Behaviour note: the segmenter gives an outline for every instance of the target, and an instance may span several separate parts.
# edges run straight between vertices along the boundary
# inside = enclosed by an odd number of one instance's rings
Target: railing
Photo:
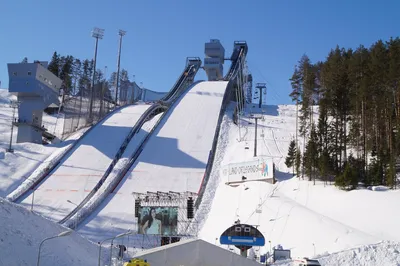
[[[229,103],[235,88],[234,83],[240,69],[240,65],[246,57],[247,51],[247,45],[240,43],[235,42],[235,48],[232,55],[232,64],[230,69],[224,79],[229,81],[222,102],[214,137],[208,160],[204,177],[198,193],[198,197],[196,198],[195,207],[198,209],[202,200],[205,191],[210,177],[213,166],[214,159],[219,137],[221,125],[226,108]],[[240,45],[238,49],[237,47],[238,43]]]

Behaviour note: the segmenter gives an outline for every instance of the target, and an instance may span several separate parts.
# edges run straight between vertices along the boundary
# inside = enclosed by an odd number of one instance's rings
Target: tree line
[[[292,89],[290,96],[297,106],[296,138],[291,141],[286,161],[286,165],[293,168],[293,172],[299,177],[307,176],[310,181],[319,179],[325,182],[332,181],[342,189],[354,189],[361,183],[367,186],[372,185],[385,185],[392,188],[396,186],[396,164],[399,155],[400,141],[400,39],[396,37],[387,41],[379,40],[367,48],[361,45],[355,50],[342,48],[338,46],[330,51],[325,61],[312,63],[307,55],[303,55],[294,69],[293,75],[290,79]],[[303,147],[299,146],[297,131],[304,140]]]
[[[76,58],[71,55],[61,55],[55,51],[48,65],[48,70],[61,79],[62,81],[61,89],[63,90],[64,96],[78,96],[89,97],[92,84],[94,67],[93,60]],[[108,80],[105,74],[101,69],[96,69],[94,79],[95,88],[102,88],[104,91],[103,98],[111,101],[115,99],[115,95],[112,95],[111,89],[116,87],[117,72],[112,72]],[[130,82],[128,71],[125,69],[120,70],[119,80],[120,88],[126,87]],[[27,63],[28,59],[26,57],[21,61]]]

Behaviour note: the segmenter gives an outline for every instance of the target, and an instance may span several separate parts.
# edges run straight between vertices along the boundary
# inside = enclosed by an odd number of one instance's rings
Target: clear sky
[[[278,0],[274,1],[262,0],[203,0],[199,1],[177,0],[142,1],[130,0],[0,0],[0,78],[3,88],[8,86],[7,62],[20,62],[26,55],[31,63],[34,60],[50,60],[52,54],[55,50],[62,55],[69,55],[82,59],[93,59],[94,41],[90,34],[93,27],[105,28],[104,40],[99,41],[98,60],[98,68],[108,67],[108,73],[116,70],[118,45],[118,29],[126,30],[121,59],[121,67],[126,68],[131,76],[135,75],[135,81],[142,82],[145,87],[158,91],[166,91],[170,89],[183,69],[187,56],[198,56],[204,59],[204,44],[211,38],[219,39],[226,49],[226,58],[231,55],[234,40],[246,40],[249,46],[248,65],[255,82],[266,82],[268,89],[268,104],[290,103],[289,97],[290,85],[289,81],[296,63],[305,52],[313,62],[324,59],[330,50],[337,45],[348,48],[356,48],[360,43],[369,46],[378,39],[388,40],[392,36],[400,36],[400,0]],[[198,73],[197,79],[206,79],[205,72]],[[225,73],[229,66],[229,62],[224,65]]]

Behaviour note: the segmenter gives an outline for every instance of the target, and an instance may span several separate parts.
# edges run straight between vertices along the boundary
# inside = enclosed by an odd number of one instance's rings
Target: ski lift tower
[[[19,104],[18,113],[18,120],[12,122],[18,126],[17,143],[25,142],[42,143],[42,135],[46,130],[42,125],[42,120],[43,110],[51,104],[59,104],[59,93],[62,82],[60,79],[47,69],[48,63],[46,62],[35,61],[34,63],[8,63],[9,85],[9,91],[17,96]]]
[[[266,83],[257,83],[256,85],[256,89],[260,90],[258,91],[256,91],[255,94],[258,94],[259,91],[258,100],[259,98],[259,108],[262,108],[262,106],[266,100],[265,98],[266,96],[266,92],[267,88],[266,87]],[[255,99],[257,99],[256,97]]]

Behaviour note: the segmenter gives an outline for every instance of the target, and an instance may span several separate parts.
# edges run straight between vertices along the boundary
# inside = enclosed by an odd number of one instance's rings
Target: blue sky
[[[225,47],[226,57],[230,56],[234,40],[246,40],[249,46],[248,65],[255,82],[266,82],[268,89],[268,104],[282,104],[291,103],[288,95],[291,88],[288,80],[292,74],[294,66],[303,53],[307,53],[313,62],[324,59],[330,50],[337,45],[348,48],[354,48],[361,44],[369,46],[378,39],[388,40],[392,36],[398,36],[400,31],[400,1],[344,0],[282,0],[278,1],[256,0],[228,0],[224,1],[210,0],[195,1],[181,0],[144,1],[128,0],[70,0],[66,1],[44,0],[1,0],[0,17],[0,79],[4,88],[8,85],[7,63],[21,61],[26,55],[30,62],[34,60],[50,60],[52,54],[55,50],[63,55],[69,54],[82,59],[93,58],[94,40],[90,35],[92,27],[105,28],[105,38],[99,42],[98,61],[98,68],[108,67],[108,73],[116,70],[118,43],[118,29],[125,29],[127,33],[123,40],[121,67],[126,68],[131,76],[135,75],[135,80],[148,88],[159,91],[166,91],[170,89],[183,69],[187,56],[198,56],[204,59],[204,43],[212,38],[219,39]],[[196,79],[207,79],[202,71]],[[225,63],[224,70],[228,69],[230,63]]]

